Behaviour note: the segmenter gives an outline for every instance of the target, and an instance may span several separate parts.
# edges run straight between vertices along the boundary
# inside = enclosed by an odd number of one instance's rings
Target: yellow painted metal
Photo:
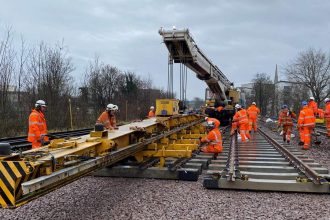
[[[179,158],[186,157],[190,158],[192,155],[192,151],[190,150],[169,150],[161,149],[156,151],[150,150],[148,150],[142,151],[143,156],[146,157],[172,157]]]
[[[156,102],[156,116],[169,116],[178,115],[179,113],[179,101],[176,99],[157,99]]]

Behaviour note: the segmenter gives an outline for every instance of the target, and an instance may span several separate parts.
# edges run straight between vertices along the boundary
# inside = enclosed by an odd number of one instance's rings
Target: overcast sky
[[[278,0],[266,1],[262,0],[256,1],[240,0],[189,1],[125,0],[34,0],[28,1],[0,0],[0,30],[11,25],[17,39],[21,33],[28,44],[33,45],[42,40],[51,45],[63,40],[76,67],[73,75],[78,82],[89,61],[94,58],[96,54],[106,63],[113,65],[123,70],[130,70],[145,78],[150,76],[155,86],[166,89],[167,81],[167,50],[158,32],[159,28],[171,29],[174,24],[177,29],[188,28],[200,49],[225,73],[229,80],[237,85],[251,81],[255,74],[263,72],[270,74],[273,79],[276,63],[282,68],[300,52],[312,47],[326,52],[330,52],[330,1]],[[194,73],[190,72],[188,80],[187,97],[191,98],[196,96],[204,97],[205,84],[196,78]],[[179,76],[174,81],[178,88]]]

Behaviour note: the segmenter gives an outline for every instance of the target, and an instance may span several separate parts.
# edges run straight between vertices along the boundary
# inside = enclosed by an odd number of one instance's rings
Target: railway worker
[[[318,114],[318,106],[316,102],[315,101],[314,97],[310,97],[308,104],[308,108],[309,107],[312,109],[315,116]]]
[[[205,121],[207,122],[211,121],[212,123],[213,121],[215,126],[218,130],[219,128],[221,123],[220,122],[218,119],[209,117],[205,117]]]
[[[283,141],[289,143],[290,143],[291,135],[293,124],[293,118],[296,118],[296,114],[295,114],[291,111],[289,109],[287,105],[283,105],[279,115],[278,124],[280,126],[282,126],[283,130]]]
[[[249,121],[249,132],[251,132],[253,127],[255,133],[257,130],[257,120],[259,113],[260,115],[260,111],[259,109],[256,105],[256,102],[252,102],[252,104],[247,110]]]
[[[330,98],[326,98],[324,101],[326,105],[325,108],[325,115],[324,113],[326,123],[327,131],[327,136],[329,139],[330,135]]]
[[[237,123],[237,124],[239,128],[242,142],[245,142],[252,138],[251,137],[249,133],[248,126],[249,126],[248,121],[248,115],[246,110],[242,108],[242,106],[238,104],[235,105],[236,112],[234,116],[233,117],[233,123]],[[234,131],[232,130],[231,134],[233,134]],[[232,125],[233,127],[233,124]]]
[[[309,107],[306,101],[302,101],[302,105],[303,107],[300,112],[298,120],[298,127],[300,134],[300,139],[303,143],[303,150],[309,150],[311,142],[311,134],[313,130],[315,127],[315,118],[313,110]]]
[[[46,110],[46,102],[43,100],[39,100],[35,102],[35,107],[32,111],[29,116],[29,126],[28,137],[28,141],[32,143],[32,148],[40,148],[44,143],[49,141],[49,138],[45,135],[47,135],[47,127],[46,120],[44,115]]]
[[[148,118],[152,118],[155,117],[155,108],[156,107],[152,106],[151,105],[150,110],[148,114]]]
[[[215,125],[214,121],[209,120],[206,124],[206,129],[208,133],[207,136],[201,139],[201,143],[205,143],[207,145],[203,147],[202,147],[201,151],[203,152],[210,153],[220,153],[223,151],[222,142],[222,138],[221,133],[217,126]]]
[[[106,129],[111,130],[117,129],[116,122],[116,118],[115,114],[118,110],[118,106],[113,104],[108,104],[105,111],[100,115],[97,121],[98,123],[102,123]]]

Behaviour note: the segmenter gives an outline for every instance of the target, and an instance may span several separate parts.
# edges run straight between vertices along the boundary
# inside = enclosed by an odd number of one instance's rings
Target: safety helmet
[[[38,107],[46,107],[46,102],[43,100],[37,100],[35,104],[36,109]]]
[[[307,101],[302,101],[301,104],[302,106],[306,106],[307,105]]]
[[[206,124],[206,128],[211,129],[215,128],[215,123],[212,121],[208,121]]]
[[[252,102],[252,105],[256,105],[256,102]]]
[[[241,108],[241,105],[237,104],[235,106],[236,110],[237,109]]]
[[[330,98],[325,98],[324,102],[326,102],[324,103],[330,102]]]
[[[282,107],[282,109],[288,108],[288,107],[285,103]]]
[[[205,117],[205,121],[207,121],[209,117]]]
[[[118,106],[113,104],[108,104],[106,110],[109,111],[117,111],[118,110]]]
[[[313,97],[308,98],[311,100],[315,100],[315,98]]]
[[[153,109],[156,107],[152,106],[149,108],[153,110]]]

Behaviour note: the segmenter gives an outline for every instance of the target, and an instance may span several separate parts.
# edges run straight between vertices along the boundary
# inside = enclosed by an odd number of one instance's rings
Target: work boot
[[[297,144],[300,146],[304,145],[304,142],[301,141]]]
[[[286,140],[285,136],[284,138],[283,136],[283,142],[287,141]]]
[[[309,150],[309,148],[307,148],[303,147],[302,150]]]
[[[290,144],[290,140],[287,140],[287,143]]]

